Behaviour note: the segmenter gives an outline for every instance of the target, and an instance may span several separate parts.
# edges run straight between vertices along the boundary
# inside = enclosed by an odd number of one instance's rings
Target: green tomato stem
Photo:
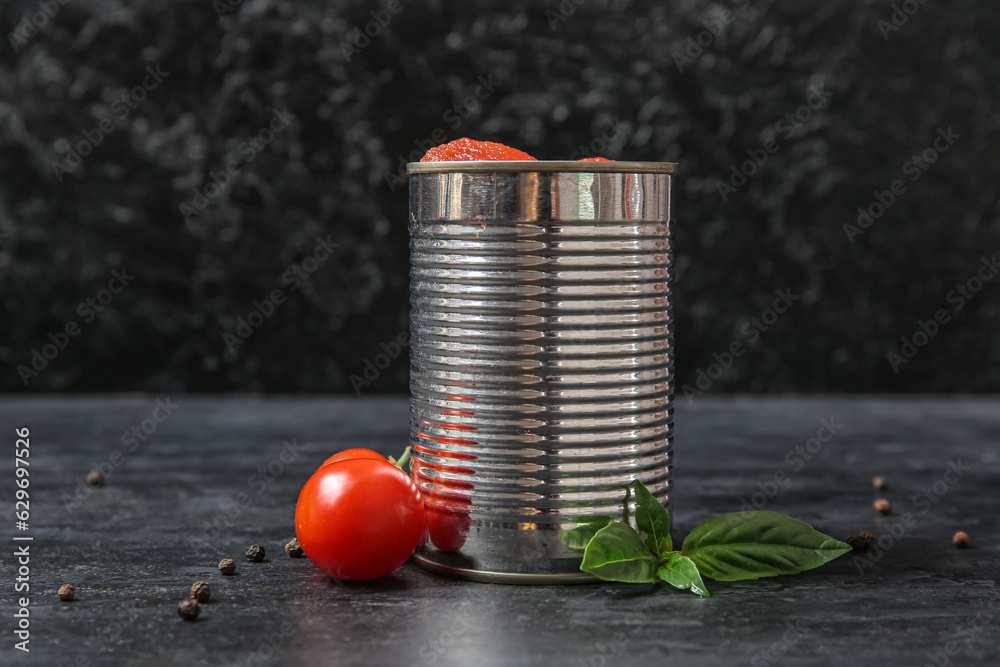
[[[399,460],[394,462],[395,465],[402,470],[406,471],[406,467],[412,463],[412,447],[408,445],[399,459]]]

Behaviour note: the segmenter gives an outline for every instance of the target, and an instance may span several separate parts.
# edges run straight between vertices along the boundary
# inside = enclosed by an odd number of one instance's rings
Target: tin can
[[[672,266],[670,191],[676,164],[632,162],[411,162],[409,219],[411,259],[410,371],[411,443],[414,449],[414,476],[427,506],[428,540],[414,556],[425,569],[470,579],[516,583],[569,583],[593,579],[579,570],[582,554],[567,548],[558,536],[585,516],[620,514],[625,485],[638,478],[669,509],[671,500],[673,407]]]

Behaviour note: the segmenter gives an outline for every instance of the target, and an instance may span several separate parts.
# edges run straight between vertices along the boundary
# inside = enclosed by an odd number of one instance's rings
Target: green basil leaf
[[[638,534],[626,523],[612,522],[598,531],[587,546],[580,569],[604,580],[634,583],[644,583],[656,581],[657,560],[644,545]]]
[[[575,528],[560,533],[560,539],[568,548],[579,551],[584,551],[587,545],[597,532],[602,528],[612,522],[612,517],[608,516],[586,516],[582,517],[574,517],[574,521],[583,524]]]
[[[664,554],[673,550],[670,534],[670,526],[669,515],[664,507],[648,490],[640,481],[636,480],[626,487],[634,490],[637,505],[635,512],[636,524],[639,530],[647,535],[647,546],[658,553]]]
[[[735,581],[797,573],[817,567],[851,550],[850,546],[815,530],[805,522],[771,511],[748,512],[717,515],[699,524],[685,539],[680,553],[694,561],[703,576],[722,581]]]
[[[661,560],[657,573],[660,579],[677,588],[684,590],[689,590],[703,597],[711,596],[700,575],[697,567],[691,559],[678,552],[670,552],[665,559]]]

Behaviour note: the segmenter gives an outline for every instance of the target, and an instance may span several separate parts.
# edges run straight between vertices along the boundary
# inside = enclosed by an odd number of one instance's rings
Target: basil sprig
[[[803,521],[771,511],[750,511],[717,515],[701,523],[688,535],[679,551],[673,550],[668,513],[642,483],[637,480],[626,486],[621,523],[604,516],[579,518],[580,527],[561,533],[562,542],[570,548],[584,552],[581,570],[608,581],[647,583],[661,580],[675,587],[708,597],[709,593],[701,577],[724,581],[735,581],[797,573],[817,567],[851,550],[850,546],[817,531]],[[633,492],[636,503],[635,520],[639,533],[629,525],[628,504]]]
[[[581,569],[605,580],[635,582],[651,582],[657,579],[658,558],[645,547],[641,538],[631,526],[618,522],[612,522],[599,530],[586,546]]]

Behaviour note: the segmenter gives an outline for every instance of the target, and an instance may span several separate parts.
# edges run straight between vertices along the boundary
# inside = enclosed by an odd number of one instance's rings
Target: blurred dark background
[[[1000,88],[1000,15],[993,0],[948,3],[770,0],[662,3],[594,0],[445,2],[383,2],[171,0],[3,2],[0,79],[0,389],[7,391],[186,391],[351,392],[355,377],[407,327],[407,191],[393,174],[434,135],[503,141],[543,159],[579,157],[581,145],[611,158],[680,162],[675,191],[677,387],[714,373],[705,392],[986,392],[1000,387],[999,282],[980,261],[1000,252],[996,104]],[[906,188],[861,235],[844,230],[896,180]],[[359,392],[406,391],[405,351]],[[890,359],[940,309],[948,316],[904,364]],[[248,337],[238,333],[239,322],[278,288],[284,298]],[[734,192],[719,187],[766,145],[774,150]],[[801,297],[763,331],[750,318],[767,317],[777,289]],[[916,170],[911,161],[951,127],[952,143]],[[727,369],[711,368],[735,340],[749,350]],[[960,298],[950,291],[976,277],[982,271],[980,292]],[[316,259],[317,238],[338,246],[326,262]],[[220,191],[210,186],[221,177],[230,161],[238,169]],[[129,284],[112,282],[116,268]]]

